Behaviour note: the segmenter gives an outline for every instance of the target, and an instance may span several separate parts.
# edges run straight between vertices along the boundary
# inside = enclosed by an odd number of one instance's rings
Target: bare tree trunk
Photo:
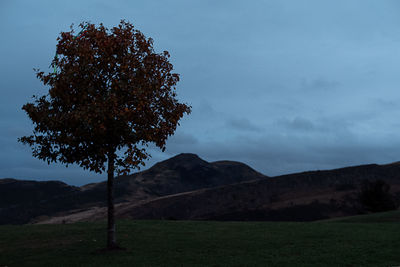
[[[108,181],[107,185],[108,197],[108,216],[107,237],[107,248],[110,249],[117,248],[115,230],[115,226],[114,205],[114,189],[113,185],[114,179],[114,164],[115,156],[114,152],[108,154]]]

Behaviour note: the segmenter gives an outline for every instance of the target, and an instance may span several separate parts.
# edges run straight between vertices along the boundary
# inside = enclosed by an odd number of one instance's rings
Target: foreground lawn
[[[66,225],[44,225],[0,226],[0,266],[158,266],[386,266],[400,265],[400,224],[395,222],[375,223],[323,222],[311,223],[251,222],[205,222],[183,221],[118,221],[117,232],[120,245],[128,249],[124,251],[101,253],[97,251],[105,246],[105,223],[82,223]]]

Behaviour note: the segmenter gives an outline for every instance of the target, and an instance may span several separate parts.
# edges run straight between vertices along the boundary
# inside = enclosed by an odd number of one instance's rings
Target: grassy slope
[[[0,226],[0,266],[173,266],[391,266],[400,265],[400,223],[349,223],[345,222],[289,223],[247,222],[204,222],[182,221],[119,221],[117,230],[119,241],[128,250],[103,254],[94,252],[105,245],[105,223],[81,223],[66,225],[46,225]]]
[[[391,222],[396,223],[394,222],[400,223],[400,210],[395,210],[393,211],[383,212],[365,215],[352,216],[346,217],[342,217],[324,220],[319,221],[322,222],[339,222],[358,223],[376,223],[385,222],[383,223]]]

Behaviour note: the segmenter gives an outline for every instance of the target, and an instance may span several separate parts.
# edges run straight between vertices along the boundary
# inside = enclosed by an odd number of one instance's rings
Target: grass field
[[[400,213],[398,211],[365,216],[348,218],[340,220],[308,223],[266,222],[206,222],[184,221],[118,221],[117,232],[120,245],[127,249],[124,251],[101,253],[97,251],[105,246],[105,223],[83,223],[60,225],[42,225],[0,226],[0,266],[162,266],[387,266],[400,266]]]

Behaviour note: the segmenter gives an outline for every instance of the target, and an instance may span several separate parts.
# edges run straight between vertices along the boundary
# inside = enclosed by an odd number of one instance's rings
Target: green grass
[[[120,245],[128,249],[124,251],[101,253],[96,252],[105,246],[105,223],[83,223],[60,225],[44,225],[0,226],[0,266],[162,266],[387,266],[400,265],[400,223],[390,222],[369,223],[343,222],[289,223],[277,222],[205,222],[183,221],[118,221],[117,232]]]
[[[339,222],[360,223],[369,223],[392,222],[396,222],[400,224],[400,211],[398,210],[393,210],[395,211],[382,212],[365,215],[352,216],[348,217],[337,218],[319,221],[322,222]]]

